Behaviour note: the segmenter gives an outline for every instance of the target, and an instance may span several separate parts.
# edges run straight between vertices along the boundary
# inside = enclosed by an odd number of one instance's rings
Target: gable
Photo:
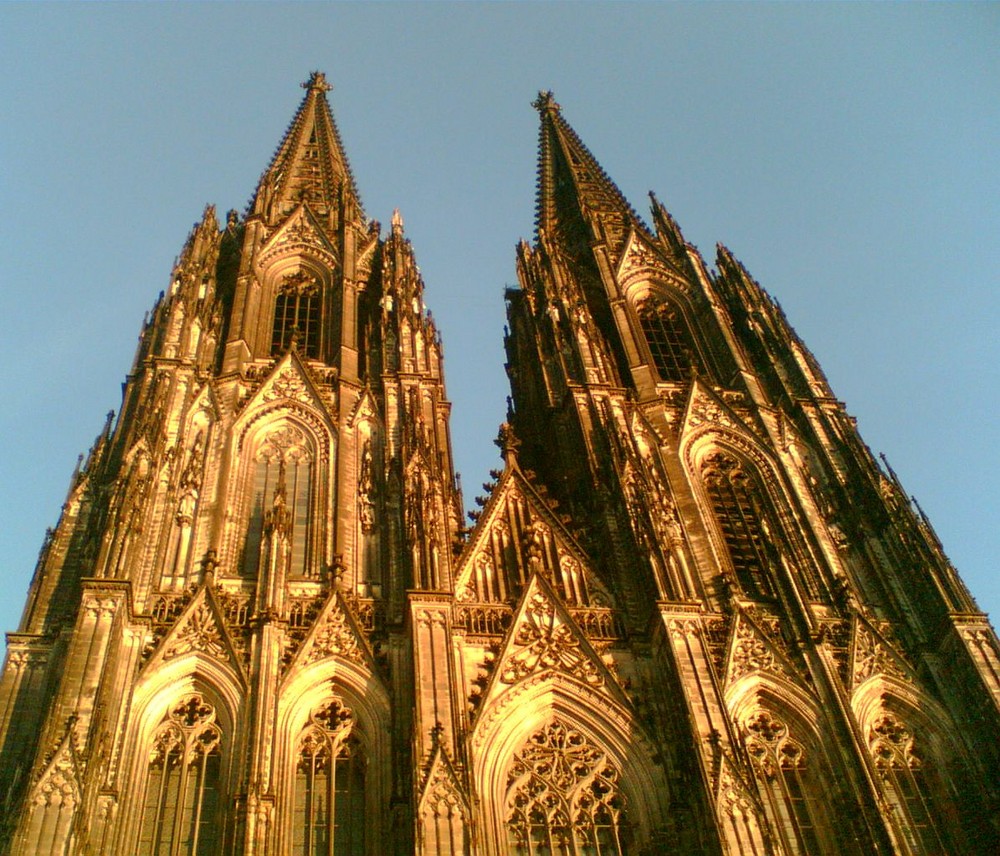
[[[461,556],[456,572],[456,600],[468,602],[512,602],[524,588],[532,574],[538,574],[546,579],[565,602],[574,606],[613,606],[612,596],[550,502],[531,483],[514,462],[508,465],[492,492]]]

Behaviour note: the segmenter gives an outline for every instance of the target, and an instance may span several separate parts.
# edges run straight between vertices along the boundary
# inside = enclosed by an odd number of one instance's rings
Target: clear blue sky
[[[1000,4],[677,5],[667,4],[375,4],[0,5],[0,316],[3,320],[0,473],[0,629],[15,628],[45,527],[54,524],[74,465],[119,399],[143,314],[167,282],[172,262],[206,202],[242,209],[302,96],[298,85],[312,69],[323,69],[336,87],[330,97],[368,214],[386,224],[400,206],[427,284],[427,299],[443,332],[456,457],[469,503],[497,458],[492,442],[508,390],[502,367],[503,286],[514,282],[514,245],[532,233],[537,119],[529,104],[539,89],[553,88],[566,116],[637,209],[646,210],[645,191],[653,188],[710,261],[717,241],[725,242],[784,307],[876,451],[883,451],[931,518],[948,552],[985,610],[1000,612],[998,495],[1000,264]]]

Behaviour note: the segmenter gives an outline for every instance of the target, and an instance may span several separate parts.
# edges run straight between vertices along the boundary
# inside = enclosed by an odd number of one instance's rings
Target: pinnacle
[[[551,90],[543,91],[540,90],[535,101],[532,102],[532,106],[541,113],[549,111],[553,111],[557,113],[561,112],[561,106],[555,101],[553,92]]]
[[[317,70],[310,73],[309,80],[301,84],[301,87],[310,91],[327,92],[331,91],[333,87],[327,82],[325,74]]]

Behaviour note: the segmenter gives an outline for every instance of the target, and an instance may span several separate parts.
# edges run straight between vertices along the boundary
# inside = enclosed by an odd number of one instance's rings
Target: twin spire
[[[365,221],[360,198],[326,95],[332,88],[323,73],[315,70],[302,86],[307,92],[261,180],[251,203],[250,212],[274,224],[301,203],[308,204],[312,212],[335,228],[346,220]],[[572,228],[581,218],[598,239],[605,239],[613,253],[621,247],[631,226],[646,229],[632,207],[562,115],[561,110],[551,91],[540,92],[533,104],[540,114],[536,222],[539,235]]]

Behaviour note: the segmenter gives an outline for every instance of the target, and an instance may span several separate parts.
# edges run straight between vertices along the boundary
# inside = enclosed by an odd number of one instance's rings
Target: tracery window
[[[300,353],[309,358],[319,358],[321,301],[319,285],[315,279],[301,270],[285,277],[278,289],[275,304],[274,320],[272,332],[272,355],[282,354],[291,344],[293,335],[297,336],[297,346]]]
[[[932,789],[927,779],[924,760],[918,752],[913,736],[899,719],[886,711],[874,721],[870,729],[869,743],[875,763],[884,783],[889,801],[911,843],[921,852],[934,853],[954,852],[946,844],[935,823],[935,812]]]
[[[579,732],[556,720],[532,734],[520,751],[515,754],[507,775],[506,822],[509,852],[523,856],[542,854],[557,856],[621,856],[627,852],[628,830],[625,820],[624,801],[619,788],[619,772],[605,752],[593,745]]]
[[[201,856],[218,852],[223,844],[221,830],[221,746],[222,736],[213,706],[198,694],[190,694],[172,707],[154,735],[149,755],[137,853],[141,856]]]
[[[810,778],[804,748],[790,736],[786,725],[766,711],[760,711],[751,717],[745,725],[748,751],[755,770],[760,778],[771,815],[775,820],[779,834],[788,852],[798,854],[819,854],[824,852],[821,843],[821,825],[814,787]]]
[[[310,525],[314,456],[305,435],[294,426],[286,426],[269,435],[256,451],[254,458],[249,520],[242,564],[243,577],[252,578],[258,575],[268,513],[273,508],[279,493],[287,511],[290,524],[287,534],[291,544],[289,575],[308,575],[311,569],[310,560],[312,533]]]
[[[663,381],[684,381],[690,376],[691,367],[698,365],[696,351],[681,309],[669,302],[647,298],[637,305],[638,318],[657,372]]]
[[[313,712],[298,742],[294,789],[293,836],[293,856],[359,856],[365,852],[365,786],[366,760],[361,745],[353,731],[354,724],[351,710],[343,706],[339,700],[334,699]]]
[[[702,472],[703,481],[714,513],[730,556],[736,580],[745,596],[770,599],[775,596],[770,570],[771,562],[769,554],[770,542],[766,520],[759,498],[763,491],[738,460],[722,452],[714,452],[706,459]]]

